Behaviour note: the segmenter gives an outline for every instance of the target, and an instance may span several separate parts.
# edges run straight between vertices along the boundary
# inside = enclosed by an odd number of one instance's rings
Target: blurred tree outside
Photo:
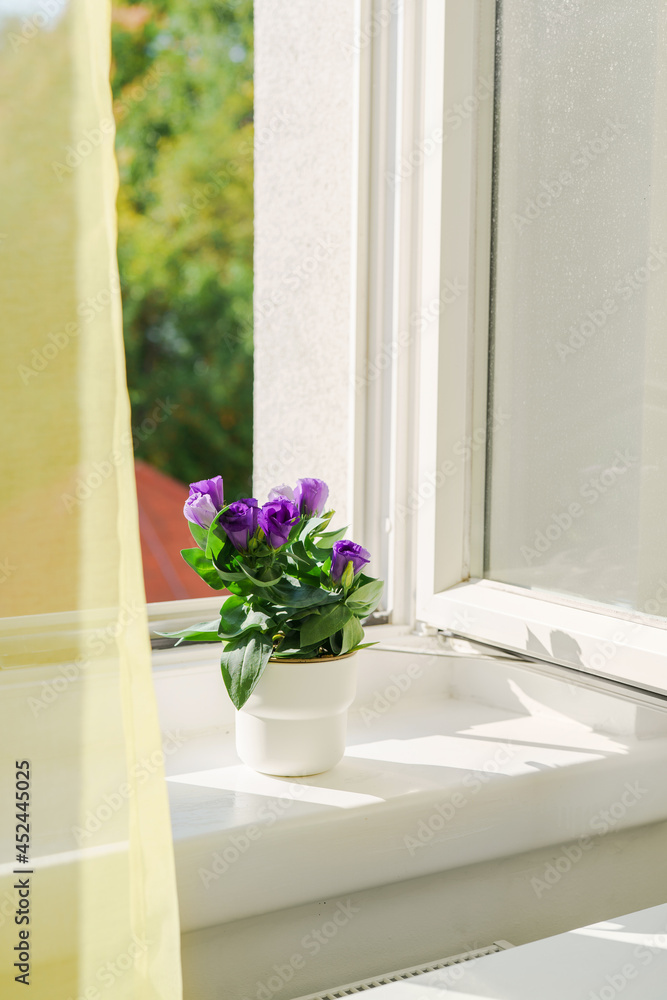
[[[117,132],[116,147],[120,178],[118,205],[118,248],[128,380],[136,456],[183,483],[222,474],[227,501],[250,495],[252,442],[252,187],[253,172],[252,0],[146,0],[113,4],[112,84]]]

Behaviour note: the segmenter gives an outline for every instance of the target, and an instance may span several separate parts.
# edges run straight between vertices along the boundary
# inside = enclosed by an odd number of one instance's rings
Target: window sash
[[[418,471],[413,505],[416,522],[417,552],[416,617],[428,624],[471,639],[662,694],[667,694],[667,622],[646,615],[483,580],[491,241],[494,99],[481,99],[480,85],[494,79],[496,0],[446,0],[444,6],[426,1],[425,8],[424,113],[422,143],[440,123],[445,139],[422,168],[422,210],[419,251],[421,263],[417,293],[424,311],[450,287],[459,292],[423,326],[419,346],[419,412]],[[456,120],[457,108],[472,108],[468,125],[448,132],[446,123]],[[488,422],[506,420],[507,414],[492,413]]]

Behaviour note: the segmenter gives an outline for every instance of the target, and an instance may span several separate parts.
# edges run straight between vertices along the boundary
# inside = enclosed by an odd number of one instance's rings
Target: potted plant
[[[356,689],[356,665],[353,654],[366,646],[361,622],[378,606],[383,584],[362,571],[371,558],[363,547],[343,537],[347,529],[329,530],[334,510],[326,510],[329,488],[320,479],[300,478],[294,489],[283,485],[272,490],[262,507],[254,497],[225,504],[221,476],[191,484],[184,510],[196,547],[181,551],[184,559],[213,588],[230,590],[217,619],[173,634],[181,641],[222,641],[221,668],[225,685],[237,712],[236,738],[238,754],[249,767],[271,774],[295,776],[318,773],[334,766],[344,754],[347,711]]]

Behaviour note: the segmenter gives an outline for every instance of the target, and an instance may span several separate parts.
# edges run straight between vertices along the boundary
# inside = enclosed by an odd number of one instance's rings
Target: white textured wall
[[[356,240],[355,31],[355,1],[349,0],[255,0],[255,307],[254,493],[261,500],[272,485],[304,476],[317,476],[330,483],[332,504],[339,511],[339,520],[348,519],[352,461],[351,439],[353,302],[352,263]]]

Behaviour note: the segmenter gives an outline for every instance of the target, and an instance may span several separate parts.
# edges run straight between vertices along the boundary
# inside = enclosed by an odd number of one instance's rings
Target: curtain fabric
[[[140,555],[129,406],[126,386],[115,243],[116,174],[110,86],[110,5],[100,0],[10,0],[0,7],[0,402],[2,408],[0,516],[0,801],[2,856],[0,875],[0,996],[53,1000],[178,1000],[182,996],[174,861],[150,658]]]

